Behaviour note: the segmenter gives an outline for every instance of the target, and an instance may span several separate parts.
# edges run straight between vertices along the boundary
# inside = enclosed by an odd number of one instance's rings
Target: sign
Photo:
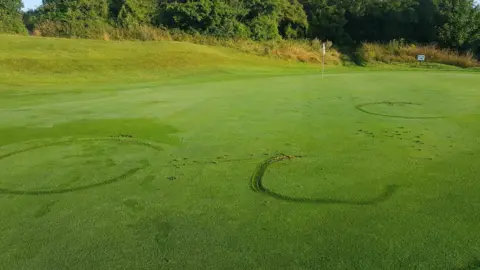
[[[425,55],[417,55],[417,61],[423,62],[423,60],[424,62],[426,58]]]

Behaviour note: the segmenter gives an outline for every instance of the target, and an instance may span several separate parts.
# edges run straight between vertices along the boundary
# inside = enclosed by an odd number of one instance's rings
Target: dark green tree
[[[341,0],[305,0],[301,1],[303,5],[308,18],[309,26],[308,36],[312,38],[317,38],[321,40],[330,40],[339,43],[349,39],[348,35],[345,31],[345,26],[347,22],[346,15],[347,8],[345,1]]]
[[[276,39],[280,38],[278,27],[282,9],[281,0],[245,0],[244,2],[247,9],[248,13],[244,19],[246,24],[250,29],[251,33],[251,37],[256,40],[267,40]]]
[[[157,20],[159,9],[159,2],[156,0],[110,0],[110,17],[113,18],[117,25],[121,27],[129,28],[133,27],[137,27],[141,25],[152,25]]]
[[[33,20],[35,23],[35,29],[40,30],[45,35],[72,37],[97,38],[101,36],[108,25],[108,0],[44,0],[42,5],[39,7]]]
[[[454,48],[458,50],[464,50],[473,49],[472,46],[478,42],[480,30],[478,5],[476,8],[475,5],[474,0],[439,0],[438,5],[439,18],[438,33],[438,40],[441,45]]]
[[[281,3],[281,11],[279,20],[278,24],[278,28],[281,35],[285,38],[293,39],[298,38],[302,38],[306,37],[308,26],[308,21],[307,16],[304,10],[302,5],[296,0],[283,0]]]
[[[22,34],[26,33],[26,28],[23,23],[21,10],[23,5],[21,0],[0,0],[0,32],[9,33],[22,33]]]
[[[247,14],[247,10],[241,1],[215,0],[202,0],[198,1],[175,1],[164,3],[161,18],[162,23],[171,28],[177,28],[189,32],[195,32],[223,37],[249,37],[249,30],[245,24],[241,21]]]
[[[418,5],[418,0],[391,0],[387,1],[379,0],[358,1],[358,3],[363,5],[358,6],[354,9],[348,9],[346,17],[348,21],[345,27],[346,31],[351,38],[357,42],[368,41],[376,41],[385,42],[394,39],[402,39],[411,40],[414,33],[417,20],[416,8]]]

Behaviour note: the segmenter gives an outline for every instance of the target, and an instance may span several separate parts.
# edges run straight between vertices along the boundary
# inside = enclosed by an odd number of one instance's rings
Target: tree
[[[286,38],[292,39],[305,37],[307,32],[308,26],[308,21],[307,16],[304,10],[302,5],[296,0],[283,0],[281,7],[281,12],[278,24],[278,28],[281,35]]]
[[[479,11],[478,6],[475,6],[474,0],[439,0],[438,7],[440,19],[439,26],[438,36],[440,44],[446,47],[451,47],[460,50],[465,50],[470,48],[473,44],[478,42],[480,30],[479,19]]]
[[[116,22],[119,26],[127,28],[132,27],[136,27],[140,25],[149,25],[153,24],[156,19],[158,15],[158,1],[154,0],[111,0],[110,7],[110,16],[113,17]]]
[[[349,39],[348,35],[345,31],[345,26],[347,22],[346,15],[346,8],[344,2],[346,1],[338,0],[303,0],[302,3],[308,18],[309,25],[309,29],[308,33],[310,38],[317,38],[321,40],[331,40],[337,43],[341,43],[341,42]]]
[[[276,39],[280,38],[278,27],[281,11],[282,6],[280,0],[244,0],[245,6],[249,12],[245,17],[245,23],[250,29],[251,33],[251,37],[256,40],[269,40]]]
[[[416,12],[416,8],[418,5],[418,0],[391,0],[387,1],[379,0],[359,1],[356,9],[348,10],[346,17],[348,21],[345,29],[351,38],[358,42],[368,41],[381,42],[385,42],[394,39],[403,39],[412,40],[417,19]]]
[[[26,29],[23,23],[21,10],[23,5],[21,0],[0,0],[0,32],[11,33],[26,33]]]
[[[189,32],[196,32],[224,37],[249,37],[258,40],[266,40],[278,38],[280,37],[278,28],[281,11],[281,0],[200,0],[196,1],[188,0],[173,0],[164,2],[161,9],[162,19],[162,23],[172,28],[177,28]],[[291,27],[295,27],[295,22],[291,21]]]
[[[414,40],[418,42],[425,43],[437,42],[438,38],[437,28],[438,20],[438,12],[437,3],[434,2],[434,0],[419,0],[418,5],[416,9],[416,15],[417,17],[414,34],[412,35]]]
[[[231,0],[201,0],[199,1],[176,1],[163,4],[162,18],[162,22],[169,27],[176,28],[190,32],[197,32],[222,37],[250,37],[249,28],[240,20],[247,15],[247,10],[241,1]]]
[[[36,17],[32,19],[35,23],[35,29],[40,31],[43,35],[52,36],[78,37],[89,38],[96,38],[101,37],[108,25],[108,0],[44,0],[42,5],[38,8]]]

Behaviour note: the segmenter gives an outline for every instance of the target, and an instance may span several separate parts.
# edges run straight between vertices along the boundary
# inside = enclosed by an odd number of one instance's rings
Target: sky
[[[29,10],[27,9],[32,9],[37,7],[41,4],[42,0],[23,0],[24,5],[24,9]]]
[[[29,10],[27,9],[32,9],[37,7],[41,4],[42,0],[23,0],[24,5],[24,9]],[[477,1],[475,2],[480,4],[480,0],[475,0]]]

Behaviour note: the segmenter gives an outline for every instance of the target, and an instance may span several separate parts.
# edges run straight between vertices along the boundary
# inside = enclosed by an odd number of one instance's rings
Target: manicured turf
[[[2,93],[0,141],[0,206],[0,262],[4,269],[30,269],[195,268],[277,268],[382,269],[405,268],[443,269],[467,266],[480,256],[480,181],[480,111],[479,76],[467,73],[373,72],[327,76],[323,82],[318,75],[272,77],[148,88],[92,93]],[[264,161],[281,153],[296,157],[275,160],[262,175],[262,185],[280,196],[251,190],[252,176]]]
[[[265,76],[196,82],[190,77],[176,79],[174,84],[121,83],[92,88],[61,84],[35,88],[29,83],[0,91],[0,269],[11,269],[356,269],[477,269],[480,265],[480,74],[461,72],[413,72],[399,71],[328,74],[323,81],[318,74]]]

